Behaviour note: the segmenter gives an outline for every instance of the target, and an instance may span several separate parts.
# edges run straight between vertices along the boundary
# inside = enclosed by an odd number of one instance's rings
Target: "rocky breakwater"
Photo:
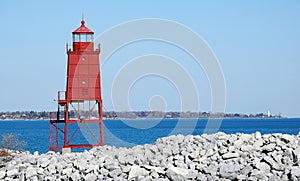
[[[254,134],[225,134],[220,132],[215,134],[197,136],[187,135],[189,136],[177,135],[158,139],[153,145],[148,144],[131,148],[117,148],[109,146],[97,147],[82,153],[73,153],[62,155],[58,153],[50,152],[45,154],[15,153],[14,159],[6,163],[0,169],[0,180],[21,180],[25,179],[36,180],[134,180],[248,180],[300,180],[300,135],[295,136],[284,134],[268,134],[262,135],[258,132]]]

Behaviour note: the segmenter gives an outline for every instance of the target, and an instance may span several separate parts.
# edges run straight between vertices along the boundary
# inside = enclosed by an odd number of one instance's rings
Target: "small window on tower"
[[[86,61],[86,57],[82,57],[81,59],[82,61]]]
[[[85,85],[86,83],[85,79],[84,81],[83,79],[82,84]]]

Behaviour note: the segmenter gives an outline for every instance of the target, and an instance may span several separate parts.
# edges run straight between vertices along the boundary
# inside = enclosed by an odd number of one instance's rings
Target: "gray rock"
[[[27,164],[20,163],[22,164],[18,164],[19,170],[19,171],[23,171],[26,170],[26,169],[30,164],[25,163]]]
[[[84,161],[85,162],[81,162],[75,165],[78,169],[80,171],[85,171],[87,168],[87,163]]]
[[[197,158],[199,156],[199,152],[195,151],[191,153],[190,154],[189,156],[193,159]]]
[[[37,168],[36,170],[37,174],[42,175],[44,174],[44,169],[42,168]]]
[[[50,165],[46,168],[44,169],[47,169],[51,174],[55,174],[57,172],[57,168],[56,170],[55,165]]]
[[[66,168],[62,170],[62,174],[65,175],[67,175],[68,176],[72,174],[73,170],[73,168]]]
[[[263,139],[258,139],[258,140],[254,142],[253,147],[257,150],[258,150],[262,147],[264,143]]]
[[[151,145],[150,148],[149,148],[151,152],[155,154],[158,153],[158,149],[156,145]]]
[[[229,146],[228,148],[228,152],[235,152],[236,148],[233,146]]]
[[[86,170],[85,171],[86,174],[91,172],[96,173],[98,172],[99,168],[99,166],[97,165],[88,165]],[[112,171],[113,169],[112,170],[113,167],[113,166],[109,168],[111,169]],[[109,170],[108,167],[107,169]]]
[[[287,157],[292,160],[293,158],[293,152],[291,148],[288,148],[284,151],[283,156]]]
[[[241,147],[241,151],[248,152],[252,152],[253,148],[254,149],[252,145],[242,145]]]
[[[225,148],[224,148],[220,150],[219,149],[219,154],[222,155],[228,152],[229,151]]]
[[[181,153],[182,156],[188,156],[190,153],[185,150],[182,150]]]
[[[97,176],[95,175],[96,174],[91,173],[87,174],[85,177],[84,175],[84,180],[87,181],[93,181],[97,180]]]
[[[46,167],[50,164],[50,160],[47,158],[43,158],[41,161],[41,165],[40,163],[41,167],[45,168]]]
[[[178,136],[177,134],[177,141],[178,143],[182,143],[184,139],[184,135],[179,134]],[[300,132],[299,133],[300,135]]]
[[[220,170],[221,171],[219,171],[221,175],[226,175],[238,172],[241,168],[242,167],[238,164],[232,163],[232,162],[227,164],[221,165]]]
[[[262,137],[260,132],[255,132],[254,136],[256,140],[257,138],[257,140],[262,138]]]
[[[237,175],[236,178],[238,180],[246,180],[247,176],[246,178],[246,175]]]
[[[192,169],[188,169],[189,172],[188,173],[186,177],[187,178],[189,179],[187,180],[195,180],[197,178],[198,172],[197,171]]]
[[[38,177],[36,176],[34,176],[30,179],[33,181],[38,181]]]
[[[295,158],[295,163],[296,161],[299,167],[300,165],[300,147],[296,148],[294,151],[293,149],[293,154]]]
[[[260,180],[264,177],[266,173],[264,171],[260,171],[260,170],[255,169],[251,171],[251,175],[250,176],[255,178],[256,180]]]
[[[6,172],[5,170],[0,170],[0,179],[1,179],[5,178]]]
[[[162,167],[158,167],[147,165],[142,165],[142,167],[151,172],[153,172],[153,171],[161,174],[165,174],[164,168]]]
[[[80,175],[78,171],[76,171],[69,176],[71,177],[73,181],[80,180],[81,176],[80,178]]]
[[[286,156],[282,158],[282,163],[286,165],[292,165],[293,164],[293,160],[291,160],[288,156],[287,158]]]
[[[150,159],[150,165],[155,166],[159,166],[160,165],[160,161],[156,159],[152,159],[151,161]]]
[[[12,177],[18,175],[19,172],[18,171],[15,167],[14,169],[9,170],[6,172],[7,176],[8,177]]]
[[[163,152],[162,151],[165,146],[163,143],[160,143],[156,144],[156,145],[159,152]]]
[[[282,179],[280,177],[275,175],[271,175],[269,178],[269,181],[277,181]]]
[[[279,163],[275,162],[276,161],[272,158],[268,156],[266,156],[263,158],[263,162],[264,161],[273,168],[271,169],[274,169],[278,171],[283,171],[283,168]]]
[[[243,144],[244,142],[243,141],[239,139],[240,140],[235,141],[234,144],[235,149],[236,148],[240,148]]]
[[[276,140],[276,145],[281,148],[284,148],[286,145],[287,144],[280,139],[278,137]]]
[[[25,174],[26,172],[26,177],[29,178],[30,178],[37,175],[37,174],[36,170],[32,167],[29,167],[27,168]]]
[[[204,149],[202,150],[201,150],[199,154],[200,156],[204,156],[206,154],[206,150]]]
[[[175,155],[179,154],[180,153],[180,149],[178,144],[174,144],[172,147],[172,154]]]
[[[233,135],[229,135],[231,136],[228,138],[229,143],[234,143],[237,139],[237,135],[231,134]]]
[[[173,166],[173,167],[168,168],[167,173],[166,173],[169,178],[173,180],[182,180],[186,179],[189,172],[187,169],[179,168]]]
[[[237,153],[225,153],[227,154],[223,154],[222,157],[224,159],[228,159],[235,158],[239,157],[239,154]]]
[[[176,155],[172,158],[174,158],[174,160],[180,160],[184,161],[184,156],[180,155]]]
[[[253,169],[250,165],[246,165],[241,171],[241,174],[244,175],[248,175]]]
[[[172,155],[172,147],[168,145],[169,146],[164,147],[162,150],[163,155],[169,156]]]
[[[292,166],[291,173],[292,175],[298,177],[300,176],[300,167],[298,166],[294,166],[293,168]]]
[[[229,164],[225,164],[221,166],[219,172],[222,177],[231,179],[232,180],[236,178],[236,174],[241,168],[242,167],[238,164],[232,163],[227,163]]]
[[[207,181],[214,181],[218,179],[214,179],[211,175],[206,175]]]
[[[125,164],[128,162],[128,158],[124,155],[119,155],[117,159],[118,159],[119,163],[124,165]]]
[[[128,178],[130,180],[137,178],[139,176],[148,176],[149,174],[149,172],[143,168],[142,168],[138,166],[131,166]]]
[[[115,177],[117,177],[122,174],[122,172],[121,168],[116,168],[118,169],[115,169],[109,172],[109,175],[114,178]]]
[[[275,143],[271,143],[271,144],[266,145],[262,148],[265,150],[269,152],[273,151],[275,149],[276,145]]]
[[[218,163],[213,162],[207,167],[205,167],[203,168],[204,172],[213,176],[214,175],[216,175],[217,171],[218,173],[219,168],[217,164]]]
[[[157,172],[153,171],[149,173],[151,174],[149,175],[153,178],[151,179],[155,179],[159,178],[159,174]]]
[[[182,161],[180,160],[176,161],[175,160],[175,165],[179,168],[187,169],[188,167],[189,166]]]
[[[294,136],[286,134],[283,134],[281,137],[282,140],[287,143],[292,142],[294,140]]]
[[[213,161],[217,161],[219,159],[219,155],[215,154],[212,156],[211,157],[212,162]]]
[[[101,168],[100,170],[100,174],[105,175],[103,176],[107,176],[109,173],[109,171],[104,168]]]
[[[47,176],[42,179],[41,180],[51,181],[55,181],[55,178],[54,178],[50,176]]]
[[[208,149],[210,150],[207,150],[206,155],[208,157],[212,156],[213,154],[214,156],[214,151],[212,149]]]
[[[196,179],[196,180],[207,181],[207,179],[205,175],[201,173],[198,173]]]
[[[270,171],[270,167],[267,163],[263,162],[258,163],[256,164],[256,168],[260,170],[265,172]]]
[[[271,143],[276,143],[277,140],[275,135],[270,135],[268,142]]]

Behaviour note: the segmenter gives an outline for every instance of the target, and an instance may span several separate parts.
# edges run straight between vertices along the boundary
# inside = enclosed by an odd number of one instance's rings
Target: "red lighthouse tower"
[[[72,32],[73,38],[73,45],[71,46],[67,45],[68,64],[67,71],[67,80],[66,91],[58,91],[58,111],[51,114],[50,123],[50,149],[54,151],[60,151],[61,148],[90,148],[94,146],[100,146],[104,145],[102,114],[102,100],[101,95],[100,72],[99,58],[100,50],[100,44],[97,45],[97,48],[94,48],[94,32],[85,26],[85,21],[81,20],[81,26]]]

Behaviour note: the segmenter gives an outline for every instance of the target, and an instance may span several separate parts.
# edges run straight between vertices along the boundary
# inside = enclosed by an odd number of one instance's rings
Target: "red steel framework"
[[[67,72],[67,80],[66,91],[58,91],[58,111],[50,114],[50,149],[54,151],[61,151],[62,148],[90,148],[94,146],[100,146],[104,145],[103,125],[102,114],[102,100],[101,95],[100,72],[99,56],[100,52],[100,44],[98,44],[97,48],[94,48],[94,32],[87,28],[83,19],[81,22],[81,26],[72,32],[73,38],[73,46],[67,46],[68,63]],[[86,138],[86,140],[75,140],[83,129],[86,133],[81,133],[81,137]],[[62,136],[64,140],[60,140]],[[90,124],[94,125],[92,128]]]

